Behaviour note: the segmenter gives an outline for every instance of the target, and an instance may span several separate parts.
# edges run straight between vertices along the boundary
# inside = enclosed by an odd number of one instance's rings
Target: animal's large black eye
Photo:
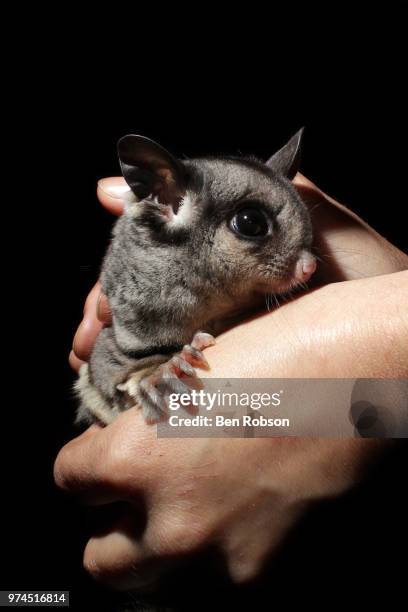
[[[263,211],[255,208],[244,208],[237,212],[231,220],[230,225],[231,229],[238,234],[244,237],[251,238],[259,238],[267,235],[269,231],[269,223]]]

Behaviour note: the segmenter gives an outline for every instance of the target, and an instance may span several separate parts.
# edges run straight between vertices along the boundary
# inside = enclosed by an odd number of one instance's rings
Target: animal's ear
[[[290,180],[292,180],[296,174],[300,163],[302,139],[303,137],[304,128],[302,127],[287,143],[266,162],[266,165],[275,172],[283,175]]]
[[[184,192],[184,182],[182,164],[160,145],[145,137],[133,134],[122,137],[118,143],[118,153],[123,176],[130,187],[139,200],[145,198],[151,194],[158,197],[159,201],[164,204],[175,204],[182,196]]]

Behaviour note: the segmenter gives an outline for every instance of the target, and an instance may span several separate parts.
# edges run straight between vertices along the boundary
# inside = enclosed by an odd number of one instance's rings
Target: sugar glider
[[[125,135],[117,145],[123,175],[130,188],[123,215],[115,223],[111,242],[103,262],[100,281],[112,309],[112,326],[104,328],[98,337],[88,364],[82,366],[76,386],[81,401],[76,421],[86,423],[97,421],[107,425],[122,411],[137,404],[148,421],[158,421],[166,412],[166,393],[185,390],[183,378],[196,376],[196,368],[208,366],[201,350],[214,343],[214,336],[221,332],[235,313],[248,311],[265,300],[265,295],[285,293],[308,280],[315,270],[316,262],[311,252],[312,228],[308,210],[291,182],[298,169],[303,129],[266,162],[244,157],[210,157],[180,160],[152,140],[138,135]]]

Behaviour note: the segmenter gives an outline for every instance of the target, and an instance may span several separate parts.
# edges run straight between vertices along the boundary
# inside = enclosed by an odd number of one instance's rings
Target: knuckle
[[[208,525],[197,517],[194,517],[189,514],[175,512],[173,515],[163,522],[161,526],[156,529],[156,541],[158,544],[157,548],[163,553],[170,553],[181,554],[197,552],[204,548],[211,541],[211,530]]]
[[[111,578],[115,573],[115,566],[112,562],[110,556],[102,551],[97,538],[91,538],[86,545],[83,555],[83,566],[87,573],[88,573],[96,580],[105,582]]]
[[[144,587],[154,581],[157,573],[154,567],[143,559],[137,558],[128,559],[125,552],[113,551],[101,550],[98,539],[91,538],[86,545],[83,556],[83,566],[86,572],[91,575],[93,579],[106,585],[118,590],[132,590],[136,588]]]
[[[236,584],[246,584],[255,580],[260,574],[263,568],[263,562],[259,559],[253,559],[245,558],[244,560],[236,559],[229,564],[229,573],[232,581]]]
[[[58,488],[65,491],[69,491],[73,485],[73,478],[71,473],[68,467],[71,463],[72,453],[70,443],[61,449],[54,463],[54,467],[53,472],[54,480]]]
[[[84,493],[96,483],[101,484],[105,484],[106,476],[107,472],[104,454],[104,447],[98,439],[93,438],[88,440],[86,445],[81,436],[67,444],[61,449],[55,461],[53,470],[55,483],[62,490],[66,492],[80,494]]]
[[[85,549],[83,559],[83,566],[87,573],[97,580],[99,579],[103,579],[104,573],[97,561],[92,548],[88,545]]]
[[[244,584],[249,583],[259,578],[268,562],[274,558],[278,548],[279,538],[273,542],[270,539],[259,534],[243,534],[230,534],[222,546],[222,548],[231,580],[236,584]]]
[[[101,556],[100,552],[92,539],[91,539],[85,548],[83,556],[83,566],[86,572],[95,580],[106,584],[110,584],[113,586],[120,586],[117,583],[119,579],[119,574],[115,567],[110,565],[106,556]]]

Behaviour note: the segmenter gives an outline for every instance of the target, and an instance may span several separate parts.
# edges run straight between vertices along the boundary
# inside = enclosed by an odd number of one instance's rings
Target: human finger
[[[122,177],[107,177],[109,178],[104,178],[98,181],[97,190],[97,196],[102,205],[110,212],[119,217],[123,212],[124,203],[123,200],[123,196],[130,191],[130,188]]]
[[[101,307],[101,288],[98,281],[89,293],[84,306],[84,317],[78,328],[74,337],[72,349],[76,358],[82,361],[87,361],[90,355],[97,336],[105,324],[98,316],[107,315],[107,306]]]

